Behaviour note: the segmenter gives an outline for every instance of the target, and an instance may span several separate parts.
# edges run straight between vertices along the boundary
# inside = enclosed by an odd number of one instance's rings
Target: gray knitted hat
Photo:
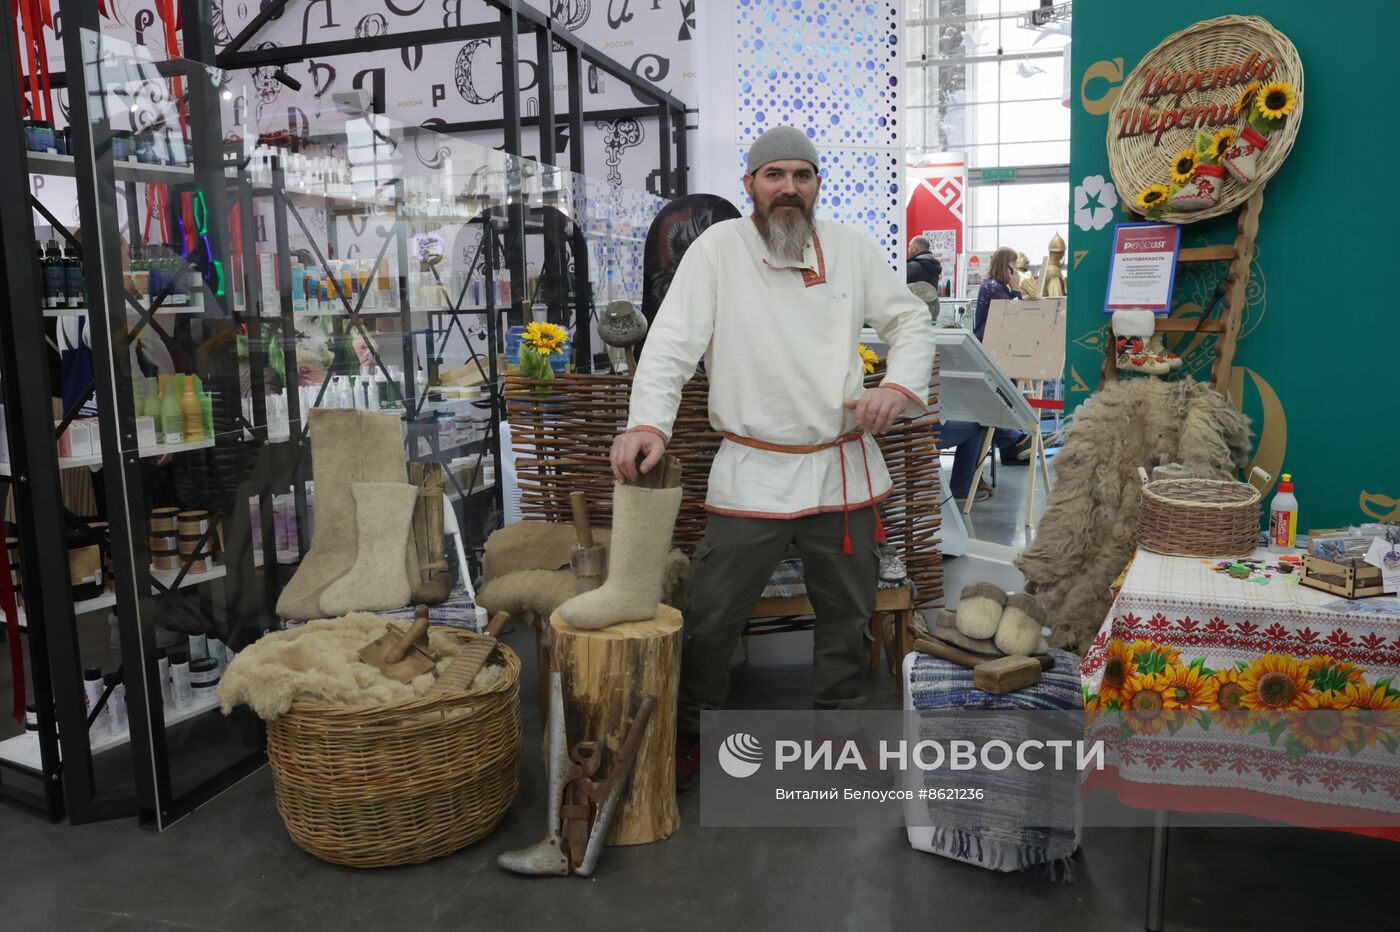
[[[752,174],[765,165],[775,161],[793,159],[804,160],[819,168],[819,153],[813,142],[802,131],[790,126],[775,126],[764,132],[752,145],[748,154],[746,170],[748,174]]]

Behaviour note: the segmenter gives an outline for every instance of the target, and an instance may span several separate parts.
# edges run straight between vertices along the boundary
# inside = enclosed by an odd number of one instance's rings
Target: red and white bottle
[[[1294,487],[1291,478],[1291,474],[1283,474],[1270,508],[1270,523],[1269,538],[1271,549],[1281,553],[1295,548],[1298,507],[1298,503],[1293,491]]]

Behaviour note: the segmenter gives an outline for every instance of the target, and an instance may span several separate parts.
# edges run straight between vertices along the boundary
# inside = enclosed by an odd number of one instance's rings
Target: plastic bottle
[[[131,278],[138,299],[144,302],[150,296],[150,276],[149,265],[143,251],[138,247],[132,247]]]
[[[1269,537],[1271,548],[1276,551],[1285,551],[1293,549],[1296,543],[1296,535],[1298,503],[1293,493],[1294,486],[1290,474],[1283,474],[1270,508],[1270,526]]]
[[[146,386],[145,397],[140,413],[153,419],[158,442],[163,442],[163,437],[160,427],[160,388],[156,377],[146,377]]]
[[[47,244],[47,249],[43,263],[45,306],[49,308],[61,308],[67,306],[65,271],[60,250],[56,240],[50,239]]]
[[[87,715],[91,716],[93,710],[101,699],[104,689],[104,678],[100,668],[95,667],[85,669],[83,675],[83,684],[85,699],[85,710]]]
[[[177,708],[187,708],[192,700],[192,687],[189,668],[190,658],[186,652],[180,652],[169,655],[169,661],[171,676],[171,688],[172,704]]]
[[[181,443],[183,432],[183,413],[178,395],[179,391],[179,374],[161,378],[164,386],[161,405],[161,428],[167,445]]]
[[[63,265],[65,278],[66,307],[71,308],[82,308],[85,304],[83,276],[81,263],[73,246],[69,244],[64,248],[63,257]]]
[[[187,375],[184,379],[184,390],[180,400],[179,405],[182,416],[183,438],[184,442],[191,442],[203,440],[205,436],[203,418],[200,402],[194,391],[194,377]]]

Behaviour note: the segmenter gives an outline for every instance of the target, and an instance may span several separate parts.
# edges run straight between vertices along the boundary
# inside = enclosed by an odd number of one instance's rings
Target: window
[[[1068,37],[1068,20],[1039,29],[1021,28],[1018,15],[1040,6],[1038,0],[907,0],[907,80],[906,149],[911,161],[942,152],[964,152],[970,170],[965,211],[970,251],[988,251],[1004,245],[1025,253],[1034,266],[1043,260],[1048,242],[1055,232],[1067,237],[1069,218],[1069,111],[1061,102],[1065,63],[1063,49]],[[978,168],[1018,168],[1018,183],[983,184]]]

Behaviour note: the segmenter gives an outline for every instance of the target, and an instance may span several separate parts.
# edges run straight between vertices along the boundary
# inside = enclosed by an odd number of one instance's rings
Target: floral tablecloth
[[[1400,615],[1360,611],[1330,595],[1298,585],[1296,573],[1279,573],[1277,556],[1257,552],[1249,579],[1231,577],[1215,562],[1138,552],[1122,584],[1122,589],[1080,666],[1087,710],[1121,710],[1110,772],[1093,776],[1088,785],[1112,786],[1127,805],[1188,811],[1231,812],[1307,825],[1346,827],[1394,837],[1400,822],[1400,692],[1391,684],[1400,672]]]

